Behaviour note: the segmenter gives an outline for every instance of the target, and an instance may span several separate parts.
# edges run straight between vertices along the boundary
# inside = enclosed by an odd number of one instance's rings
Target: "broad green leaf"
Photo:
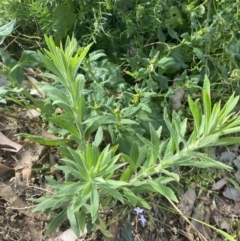
[[[42,212],[48,209],[50,209],[51,210],[54,205],[56,201],[56,199],[52,198],[50,198],[46,200],[37,205],[32,211],[33,212],[38,212],[38,211]]]
[[[21,57],[18,63],[21,67],[30,67],[35,68],[41,66],[43,62],[41,58],[40,57],[37,52],[29,50],[24,50],[22,53]]]
[[[128,167],[124,170],[123,171],[120,177],[120,181],[124,181],[128,182],[130,179],[133,173],[133,172],[132,168]]]
[[[158,153],[160,142],[160,137],[157,133],[157,132],[153,127],[151,123],[149,123],[149,127],[151,136],[151,142],[155,147]],[[161,127],[160,127],[161,129],[163,128]]]
[[[56,168],[70,174],[74,176],[80,180],[88,181],[89,179],[88,172],[86,172],[82,171],[81,173],[77,170],[69,166],[60,166],[56,165]],[[63,158],[64,161],[66,161],[68,160]]]
[[[173,172],[171,172],[165,169],[164,169],[160,171],[162,172],[160,173],[162,173],[168,176],[174,178],[178,183],[180,180],[180,178],[178,174]],[[162,184],[164,184],[163,182]]]
[[[171,122],[170,122],[168,114],[166,109],[164,109],[164,119],[167,126],[171,134],[171,138],[173,142],[171,145],[171,148],[174,148],[172,147],[176,148],[176,151],[179,151],[179,144],[177,132],[174,129]],[[169,149],[170,145],[166,148]]]
[[[99,155],[98,147],[96,145],[92,144],[93,145],[88,144],[86,150],[86,160],[88,167],[88,169],[93,168],[95,167],[98,161]]]
[[[89,61],[92,62],[90,61],[95,61],[102,57],[105,57],[107,55],[101,51],[103,50],[97,50],[99,51],[95,51],[89,54]]]
[[[67,208],[67,216],[71,226],[71,228],[77,237],[79,237],[80,234],[78,224],[75,213],[74,213],[71,205],[70,204]]]
[[[213,107],[211,115],[209,120],[210,124],[209,122],[207,133],[210,134],[214,133],[216,129],[219,125],[219,119],[221,104],[220,102],[216,104]]]
[[[86,196],[92,192],[93,186],[92,182],[88,182],[88,184],[87,182],[81,193],[82,198],[83,197]]]
[[[76,127],[76,126],[71,123],[70,123],[66,120],[65,120],[60,116],[58,117],[50,117],[49,119],[55,124],[59,127],[66,130],[71,134],[77,136],[79,136],[79,133],[77,128]]]
[[[222,137],[221,139],[220,137],[217,141],[216,145],[219,146],[224,146],[236,144],[240,144],[240,138],[238,137]]]
[[[76,198],[72,203],[73,211],[75,212],[79,210],[84,205],[87,203],[90,197],[90,194],[85,196],[81,196],[79,193]]]
[[[205,118],[205,127],[204,134],[207,135],[208,133],[209,126],[210,122],[211,113],[212,109],[211,103],[210,88],[210,84],[209,80],[207,76],[206,75],[204,79],[203,92],[203,106]]]
[[[77,222],[79,225],[80,230],[83,232],[84,232],[86,225],[86,213],[82,208],[76,216]],[[78,212],[77,210],[76,212]]]
[[[148,180],[148,183],[151,185],[154,190],[161,194],[165,197],[170,199],[176,202],[178,202],[177,198],[172,189],[171,189],[160,183],[157,183],[153,180]]]
[[[78,181],[79,182],[67,184],[65,183],[60,190],[59,189],[57,193],[55,193],[54,197],[56,197],[60,198],[65,196],[69,196],[71,197],[75,194],[77,194],[84,188],[85,184],[86,183],[82,182]]]
[[[62,158],[62,159],[65,163],[68,166],[72,168],[76,169],[77,173],[75,171],[74,173],[76,174],[70,173],[73,174],[76,178],[77,176],[80,180],[85,181],[87,182],[89,179],[88,171],[85,169],[84,168],[79,162],[74,162],[76,161],[66,158]],[[66,168],[65,173],[72,170],[67,170]]]
[[[23,133],[19,133],[17,134],[16,135],[16,136],[20,136],[32,141],[33,141],[45,146],[57,146],[61,144],[62,143],[68,142],[66,141],[68,140],[60,139],[49,139],[39,136],[32,135],[30,134]]]
[[[120,192],[115,189],[110,188],[108,185],[101,185],[101,189],[102,188],[115,199],[119,200],[121,203],[124,203],[123,197]]]
[[[137,133],[138,138],[147,146],[151,148],[153,150],[154,150],[155,153],[158,153],[158,148],[156,148],[154,144],[150,141],[143,137]]]
[[[136,169],[136,164],[134,160],[127,155],[125,154],[121,154],[122,158],[129,164],[132,170],[136,170],[137,168]]]
[[[78,170],[86,176],[88,176],[88,173],[89,171],[87,166],[85,157],[81,151],[76,151],[70,148],[68,148],[68,149],[76,163],[78,163]]]
[[[139,158],[139,149],[137,144],[135,143],[133,143],[131,149],[130,153],[130,157],[133,163],[131,164],[130,162],[130,166],[133,168],[134,172],[136,169],[136,165]]]
[[[100,231],[104,234],[104,236],[111,238],[113,238],[113,234],[112,234],[108,231],[105,223],[101,217],[98,218],[100,224],[99,227]]]
[[[228,115],[234,108],[237,104],[239,99],[239,96],[235,97],[234,98],[234,93],[229,99],[221,110],[220,112],[219,121],[220,124],[224,124],[226,120],[226,118]]]
[[[97,188],[96,188],[94,184],[91,191],[91,195],[90,199],[92,208],[91,211],[92,223],[93,223],[97,220],[98,216],[99,208],[99,196]]]
[[[98,147],[101,143],[103,139],[103,130],[101,126],[100,126],[97,131],[95,137],[95,138],[93,143]]]
[[[150,209],[150,207],[148,203],[142,198],[138,196],[135,195],[130,189],[126,188],[123,187],[124,196],[125,196],[128,201],[133,205],[131,206],[137,206],[137,205],[147,209]]]
[[[47,236],[48,235],[54,232],[63,222],[66,216],[66,214],[67,210],[65,209],[61,211],[50,223],[46,231]]]
[[[13,21],[9,22],[6,24],[0,27],[0,46],[3,42],[5,37],[6,37],[11,34],[14,28],[16,21],[17,20],[11,20]]]
[[[135,124],[138,125],[138,123],[137,122],[130,119],[121,119],[120,122],[120,124],[125,125],[131,125]]]
[[[127,186],[128,184],[127,182],[118,180],[105,180],[105,186],[106,184],[109,188],[116,189],[120,187]]]
[[[82,123],[85,124],[87,124],[87,128],[86,126],[84,133],[85,133],[85,139],[88,139],[91,134],[95,131],[102,125],[112,124],[116,124],[117,122],[116,118],[114,116],[110,115],[106,115],[104,116],[98,116],[91,118],[90,118]]]
[[[81,49],[78,51],[79,57],[79,61],[78,59],[79,63],[82,63],[83,60],[86,56],[88,52],[93,44],[94,43],[91,43],[84,48],[85,49]]]
[[[121,112],[120,112],[123,116],[125,118],[131,118],[135,117],[137,113],[141,110],[142,107],[141,106],[133,107],[132,106],[125,108],[121,109]]]

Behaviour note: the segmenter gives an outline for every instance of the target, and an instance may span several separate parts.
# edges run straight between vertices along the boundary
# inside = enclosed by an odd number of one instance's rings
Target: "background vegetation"
[[[102,223],[101,230],[105,235],[109,235],[99,214],[99,209],[119,203],[129,207],[141,206],[149,210],[152,196],[145,200],[143,193],[158,193],[170,200],[177,201],[176,191],[169,183],[175,181],[179,182],[179,166],[195,166],[199,168],[213,167],[230,168],[225,165],[212,159],[199,151],[203,148],[238,143],[240,139],[228,136],[239,131],[239,117],[233,114],[239,104],[236,96],[240,91],[239,87],[240,73],[239,69],[240,55],[240,19],[239,1],[227,0],[184,1],[168,0],[131,1],[121,0],[90,1],[70,0],[46,1],[41,0],[23,1],[8,0],[1,3],[0,11],[2,31],[1,58],[0,70],[10,81],[10,85],[1,92],[2,103],[8,104],[10,100],[20,105],[19,96],[24,96],[24,108],[40,108],[41,118],[49,123],[48,131],[69,141],[61,141],[57,142],[65,164],[57,167],[64,172],[65,183],[60,185],[51,178],[46,178],[56,193],[38,199],[39,205],[36,210],[53,211],[67,204],[50,225],[49,232],[53,231],[67,215],[73,229],[76,234],[88,223],[92,225],[90,229],[95,230],[97,224]],[[39,85],[47,94],[46,100],[37,100],[31,97],[29,90],[22,87],[24,76],[24,68],[42,69],[41,78],[48,78],[51,83]],[[53,145],[50,141],[25,133],[23,137],[49,145]],[[57,106],[64,111],[60,116],[55,114]]]

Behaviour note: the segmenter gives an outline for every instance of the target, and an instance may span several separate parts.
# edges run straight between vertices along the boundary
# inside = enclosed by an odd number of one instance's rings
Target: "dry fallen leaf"
[[[31,237],[32,240],[37,241],[42,241],[43,239],[42,231],[41,226],[42,226],[42,222],[37,221],[31,218],[27,218],[26,220],[28,229],[30,233]]]
[[[185,192],[180,201],[179,208],[183,214],[187,216],[191,216],[196,198],[195,186],[197,186],[193,183],[191,188],[190,188]],[[185,221],[183,220],[181,219],[181,221]]]
[[[8,202],[10,209],[15,209],[19,211],[21,213],[31,218],[36,218],[34,219],[45,221],[49,221],[50,219],[46,214],[42,213],[32,213],[32,211],[31,211],[33,207],[28,207],[28,205],[15,193],[11,187],[11,186],[4,184],[6,183],[0,182],[0,195],[4,200]]]
[[[236,201],[240,201],[240,192],[234,188],[231,187],[227,187],[223,193],[223,196],[229,199]]]
[[[74,241],[78,239],[76,238],[78,238],[72,230],[73,229],[68,229],[62,233],[57,237],[56,236],[55,241]],[[85,235],[87,232],[86,230],[86,232]],[[82,233],[81,235],[83,235]]]
[[[24,114],[24,116],[29,118],[30,119],[34,119],[40,116],[41,115],[40,111],[39,111],[35,109],[29,109],[31,110],[27,110]]]
[[[12,152],[18,152],[22,147],[23,146],[13,141],[8,138],[1,132],[0,133],[0,147],[2,150],[6,150]]]
[[[22,173],[22,177],[23,181],[29,181],[31,177],[32,170],[32,166],[28,166],[27,168],[23,168],[21,172]]]
[[[18,161],[15,166],[15,170],[17,170],[29,167],[31,166],[38,161],[39,161],[39,157],[41,156],[43,152],[46,148],[38,143],[34,143],[26,142],[20,152],[18,152],[19,157]]]
[[[175,94],[170,96],[169,97],[170,104],[173,110],[179,110],[181,108],[182,104],[182,102],[181,104],[183,98],[185,94],[185,91],[182,89],[174,82],[172,87],[174,88],[172,89],[179,89],[177,90],[176,90]]]
[[[235,157],[236,156],[235,153],[228,151],[224,151],[226,152],[222,152],[220,156],[220,161],[228,162],[232,161]]]
[[[212,188],[212,190],[219,190],[224,186],[227,184],[227,179],[228,181],[227,177],[225,177],[221,179],[217,182],[215,183],[214,184]]]

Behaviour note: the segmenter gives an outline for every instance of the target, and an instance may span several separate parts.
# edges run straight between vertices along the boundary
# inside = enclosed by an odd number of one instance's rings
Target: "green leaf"
[[[83,190],[82,191],[81,196],[84,196],[82,197],[87,196],[89,195],[87,194],[90,194],[92,192],[93,186],[92,182],[88,182],[88,184],[87,182]]]
[[[83,123],[83,124],[87,124],[87,128],[86,126],[84,133],[85,133],[85,139],[89,139],[87,138],[102,125],[105,124],[113,124],[117,123],[117,121],[115,117],[111,115],[107,115],[103,116],[98,116],[91,118],[90,118],[84,122]]]
[[[9,22],[6,24],[0,27],[0,46],[3,42],[5,37],[6,37],[11,34],[14,28],[16,21],[17,20],[11,20],[13,21]]]
[[[93,143],[98,147],[101,143],[103,139],[103,130],[101,126],[100,126],[97,131],[95,137],[95,139]]]
[[[153,180],[148,180],[147,182],[151,185],[154,190],[161,194],[165,197],[170,199],[176,202],[178,202],[177,198],[173,191],[171,191],[173,190],[160,183],[157,183]]]
[[[109,187],[107,186],[109,185],[101,185],[102,188],[115,199],[119,200],[120,202],[124,203],[123,197],[122,196],[119,191],[115,190],[117,189],[113,189]]]
[[[210,88],[210,84],[209,80],[207,76],[206,75],[204,79],[203,92],[203,103],[205,119],[205,126],[204,135],[208,135],[209,126],[210,122],[211,113],[212,109],[211,103]]]
[[[43,62],[38,53],[34,51],[28,50],[24,50],[22,53],[21,57],[18,63],[21,67],[30,67],[35,68],[40,66],[44,63]]]
[[[81,49],[78,51],[79,57],[79,61],[78,59],[79,63],[82,63],[83,60],[86,56],[88,52],[93,44],[94,43],[91,43],[84,48],[85,49]]]
[[[33,141],[45,146],[57,146],[63,143],[67,142],[67,140],[61,139],[49,139],[42,137],[29,134],[23,133],[18,133],[20,134],[16,134],[16,136],[20,136],[32,141]]]
[[[133,170],[129,167],[128,167],[124,170],[123,171],[121,175],[120,180],[120,181],[124,181],[128,182],[130,179],[133,173]]]
[[[136,124],[137,125],[139,124],[135,121],[128,119],[121,119],[120,122],[120,124],[125,125],[131,125]]]
[[[90,196],[91,206],[92,206],[91,211],[92,223],[93,223],[97,220],[98,216],[99,208],[99,195],[96,187],[93,185],[91,192],[91,198]]]
[[[116,189],[120,187],[122,187],[128,185],[128,183],[124,181],[116,180],[105,180],[106,185],[111,188]]]
[[[52,233],[61,225],[64,220],[65,219],[67,210],[65,209],[61,211],[50,223],[46,231],[46,235],[50,235]]]
[[[71,226],[71,228],[77,237],[79,238],[80,234],[78,225],[75,213],[74,213],[71,205],[70,204],[67,208],[67,216]]]
[[[174,39],[178,39],[178,35],[176,31],[174,31],[171,27],[167,27],[168,35],[169,33],[170,37]]]
[[[81,180],[88,181],[89,179],[88,172],[86,172],[82,171],[81,173],[77,170],[69,166],[62,166],[56,165],[56,168],[72,175]],[[64,161],[68,160],[64,158],[63,158]]]
[[[124,196],[125,196],[127,200],[131,203],[132,206],[137,206],[137,205],[147,209],[150,209],[150,207],[148,203],[142,198],[138,196],[135,195],[130,189],[126,188],[123,187]]]
[[[60,116],[58,117],[51,117],[49,118],[54,124],[63,129],[68,131],[71,134],[77,136],[79,136],[79,134],[78,130],[75,125],[74,125],[68,121],[64,119]]]
[[[98,218],[100,224],[99,227],[99,228],[102,233],[103,235],[104,233],[104,236],[111,238],[113,238],[113,235],[108,231],[105,223],[101,217]]]
[[[105,57],[107,55],[101,51],[103,50],[97,50],[99,51],[95,51],[90,54],[89,55],[89,59],[90,63],[91,61],[95,61],[102,57]]]
[[[164,109],[164,119],[167,126],[171,134],[171,138],[173,142],[172,144],[173,144],[172,148],[176,148],[177,153],[179,150],[179,143],[178,136],[176,131],[173,127],[172,123],[170,122],[168,114],[166,109]],[[171,146],[168,146],[166,151],[167,153],[167,149],[168,150],[171,152],[172,151],[168,149]]]
[[[36,212],[40,211],[42,212],[48,209],[52,209],[52,208],[54,205],[56,201],[57,200],[53,198],[49,198],[47,199],[36,206],[32,211],[32,212]]]
[[[92,168],[96,167],[97,161],[98,163],[99,153],[98,148],[95,144],[89,145],[91,144],[87,144],[86,153],[86,160],[88,167],[89,171]]]
[[[76,215],[77,222],[79,225],[80,230],[83,232],[84,232],[86,225],[86,212],[82,209],[80,210],[78,215]]]
[[[149,127],[151,136],[151,141],[154,146],[155,146],[156,150],[159,150],[160,141],[160,137],[162,128],[161,126],[157,132],[153,127],[151,123],[149,123]],[[159,134],[160,132],[160,136]]]

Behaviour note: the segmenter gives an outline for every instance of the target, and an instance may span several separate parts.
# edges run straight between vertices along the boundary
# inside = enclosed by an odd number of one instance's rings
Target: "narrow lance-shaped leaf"
[[[208,133],[210,121],[211,112],[212,106],[211,108],[211,103],[210,88],[210,84],[209,80],[207,76],[206,75],[204,79],[203,92],[203,103],[205,119],[205,124],[204,135],[207,135]]]

